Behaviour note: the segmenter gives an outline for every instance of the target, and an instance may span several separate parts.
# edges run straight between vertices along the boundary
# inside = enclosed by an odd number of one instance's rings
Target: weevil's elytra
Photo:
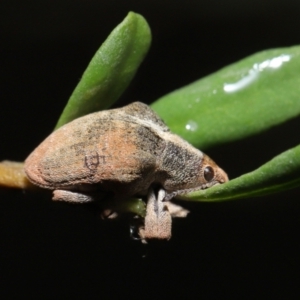
[[[177,195],[205,188],[228,181],[226,173],[215,164],[210,158],[170,131],[161,119],[146,104],[135,102],[122,108],[93,113],[77,119],[65,125],[53,133],[40,144],[29,156],[25,162],[25,171],[29,179],[38,186],[54,190],[54,195],[53,199],[71,202],[86,202],[99,200],[96,193],[111,192],[119,199],[124,199],[137,195],[147,195],[148,203],[145,227],[140,229],[140,234],[144,239],[155,238],[165,239],[171,237],[171,227],[170,216],[186,215],[182,208],[174,205],[168,201]]]
[[[91,152],[86,154],[85,157],[84,163],[87,168],[91,170],[96,170],[99,165],[99,155],[97,151],[93,151]],[[104,156],[101,156],[101,157],[103,161]]]

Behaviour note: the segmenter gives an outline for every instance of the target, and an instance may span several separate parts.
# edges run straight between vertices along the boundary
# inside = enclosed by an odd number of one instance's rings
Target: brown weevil
[[[78,118],[55,131],[40,144],[29,156],[25,162],[25,171],[30,181],[40,187],[53,190],[53,200],[58,200],[79,203],[83,203],[100,200],[98,196],[104,192],[112,192],[114,199],[125,199],[135,196],[146,197],[147,205],[145,221],[139,232],[143,240],[154,238],[161,239],[169,239],[171,235],[172,216],[186,215],[185,211],[169,201],[176,195],[207,188],[228,181],[226,173],[220,168],[206,155],[175,134],[171,133],[169,129],[156,113],[148,106],[140,102],[135,102],[122,108],[108,110],[94,113]]]

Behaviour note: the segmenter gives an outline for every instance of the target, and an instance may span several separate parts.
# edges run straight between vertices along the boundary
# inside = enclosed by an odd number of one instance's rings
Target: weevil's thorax
[[[173,195],[185,193],[196,190],[208,188],[214,185],[228,181],[227,174],[212,160],[208,156],[185,141],[175,134],[169,133],[164,133],[166,144],[165,150],[161,159],[158,175],[159,180],[165,189]]]
[[[158,176],[161,176],[161,180],[165,180],[171,188],[170,184],[176,189],[183,189],[191,187],[197,185],[195,182],[198,176],[201,169],[201,162],[203,158],[203,153],[196,149],[176,135],[169,133],[165,135],[166,146],[162,158],[161,156],[159,172]]]

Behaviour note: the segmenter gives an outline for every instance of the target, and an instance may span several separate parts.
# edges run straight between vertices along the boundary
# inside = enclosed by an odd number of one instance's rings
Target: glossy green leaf
[[[218,185],[208,189],[195,192],[185,195],[178,196],[181,199],[192,201],[217,201],[239,199],[248,197],[261,196],[282,191],[296,187],[300,185],[300,145],[296,147],[286,151],[271,160],[254,171],[241,176],[222,185]]]
[[[151,31],[146,21],[141,15],[130,12],[120,25],[116,27],[101,46],[92,59],[77,86],[71,96],[56,126],[56,129],[74,119],[92,112],[108,108],[117,100],[129,84],[146,54],[151,43]]]
[[[258,53],[226,67],[213,74],[164,96],[152,104],[152,108],[163,118],[172,131],[178,134],[202,150],[223,143],[243,138],[263,131],[290,118],[297,116],[300,112],[300,46],[278,49],[265,51]]]

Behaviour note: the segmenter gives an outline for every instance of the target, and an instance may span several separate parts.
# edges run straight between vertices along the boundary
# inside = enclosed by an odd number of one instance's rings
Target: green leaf
[[[129,212],[138,215],[142,217],[145,217],[146,213],[146,204],[142,199],[136,198],[131,198],[122,201],[118,201],[118,202],[114,204],[116,205],[111,207],[112,209],[122,213],[123,212]]]
[[[146,21],[141,15],[130,12],[120,25],[116,27],[101,46],[92,59],[77,86],[71,96],[56,126],[56,129],[74,119],[92,112],[108,108],[116,101],[127,87],[135,74],[139,66],[143,60],[151,44],[151,31]]]
[[[161,116],[173,132],[178,134],[200,149],[204,149],[259,133],[273,126],[296,116],[300,114],[300,45],[295,47],[270,50],[258,53],[226,67],[213,74],[164,96],[152,104],[152,108]]]
[[[179,199],[194,201],[218,201],[238,199],[249,197],[260,196],[290,189],[300,185],[300,145],[296,147],[286,151],[271,160],[254,171],[241,176],[226,183],[227,184],[218,185],[208,189],[195,192],[185,195],[178,196]]]

